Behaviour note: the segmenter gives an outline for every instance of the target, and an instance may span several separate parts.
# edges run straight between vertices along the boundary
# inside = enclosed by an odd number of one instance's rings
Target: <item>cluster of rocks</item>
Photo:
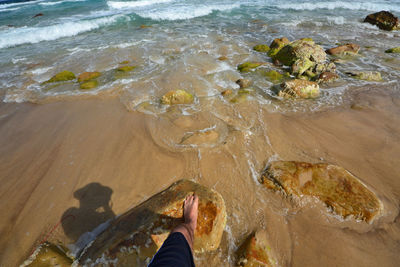
[[[58,73],[53,76],[48,80],[42,83],[42,85],[53,84],[57,85],[63,82],[76,81],[79,85],[80,89],[85,90],[92,89],[98,87],[99,83],[98,78],[103,74],[97,71],[91,72],[85,72],[81,73],[77,78],[74,73],[67,70],[65,70]],[[114,74],[114,78],[118,79],[124,77],[125,74],[134,70],[137,66],[127,65],[130,61],[120,61],[120,66],[113,70]]]

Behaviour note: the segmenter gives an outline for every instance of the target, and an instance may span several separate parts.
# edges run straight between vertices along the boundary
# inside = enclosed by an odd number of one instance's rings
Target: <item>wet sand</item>
[[[196,255],[196,266],[234,266],[234,252],[247,235],[258,228],[265,228],[269,234],[272,248],[280,266],[397,266],[400,259],[400,220],[399,214],[400,198],[400,97],[397,91],[373,89],[353,91],[350,100],[342,106],[315,113],[282,114],[269,112],[247,102],[236,106],[249,124],[245,131],[234,126],[239,121],[230,121],[225,139],[214,146],[179,149],[169,147],[162,136],[173,137],[173,127],[185,127],[192,122],[179,122],[172,116],[157,117],[137,112],[128,112],[118,99],[88,99],[42,104],[0,104],[0,212],[0,266],[15,266],[22,262],[45,236],[52,242],[73,243],[83,233],[138,204],[181,178],[190,178],[221,193],[227,206],[228,220],[220,249],[209,255]],[[359,178],[384,202],[384,215],[371,224],[338,219],[319,202],[296,203],[265,189],[256,181],[268,161],[273,159],[327,162],[343,166]]]

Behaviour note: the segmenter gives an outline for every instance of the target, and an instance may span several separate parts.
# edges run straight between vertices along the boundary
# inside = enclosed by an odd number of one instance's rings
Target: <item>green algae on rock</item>
[[[98,86],[98,81],[96,80],[89,80],[89,81],[81,83],[80,85],[80,89],[86,90],[91,89],[92,89]]]
[[[380,215],[383,209],[383,205],[376,195],[372,192],[354,176],[343,168],[338,166],[324,163],[313,164],[304,162],[288,161],[277,161],[271,163],[261,177],[261,183],[267,188],[281,191],[289,196],[301,198],[306,196],[315,197],[323,202],[337,214],[344,218],[352,216],[356,219],[371,222]]]
[[[73,260],[67,256],[64,250],[58,246],[48,242],[45,242],[32,254],[28,260],[24,262],[21,266],[38,267],[56,266],[63,267],[69,267],[73,264]]]
[[[278,96],[285,98],[316,98],[320,95],[319,85],[315,82],[298,79],[295,79],[283,82],[280,86],[280,90],[278,92]]]
[[[284,75],[274,70],[270,70],[272,71],[269,71],[262,74],[270,81],[274,83],[278,83],[281,82],[284,76]]]
[[[78,79],[78,82],[84,82],[97,78],[101,75],[101,73],[96,71],[97,72],[84,72],[79,75],[77,79]]]
[[[161,103],[166,105],[185,104],[190,104],[194,102],[194,98],[193,95],[184,90],[172,90],[174,91],[170,91],[164,95],[163,95],[161,99]]]
[[[131,62],[128,60],[123,60],[125,61],[121,61],[119,64],[123,65],[128,64]]]
[[[254,46],[253,49],[254,50],[258,52],[262,52],[265,53],[269,51],[270,49],[270,47],[268,45],[264,44],[261,44]]]
[[[278,38],[274,39],[272,43],[270,45],[270,49],[268,52],[268,56],[273,57],[285,46],[291,42],[285,37],[281,37],[283,38]]]
[[[331,48],[325,51],[329,54],[332,55],[339,56],[354,55],[358,54],[359,50],[360,50],[360,46],[356,44],[352,43],[348,43],[348,44],[338,46],[338,47]]]
[[[384,52],[387,53],[400,53],[400,47],[396,47],[388,49]]]
[[[339,78],[338,74],[330,72],[324,72],[322,73],[321,73],[316,81],[318,82],[316,83],[329,83],[334,81],[338,79]]]
[[[266,64],[262,62],[245,62],[237,66],[237,69],[241,72],[248,72],[252,69],[254,69],[260,66]]]
[[[135,66],[121,66],[117,68],[117,71],[122,72],[129,72],[135,69],[137,67]]]
[[[65,71],[60,72],[58,73],[48,80],[43,83],[49,83],[58,82],[74,80],[76,78],[74,73],[65,70]]]
[[[133,208],[120,216],[110,223],[109,227],[95,239],[93,243],[86,248],[79,259],[81,264],[96,260],[101,257],[106,261],[118,260],[118,262],[126,262],[131,259],[135,260],[139,259],[142,264],[135,265],[136,262],[131,262],[129,266],[142,266],[146,258],[150,259],[161,245],[172,229],[182,222],[183,210],[183,202],[187,195],[194,193],[199,196],[199,201],[197,227],[195,231],[194,246],[193,248],[195,253],[214,251],[218,249],[226,223],[226,219],[227,215],[224,201],[220,194],[213,190],[191,181],[187,180],[180,180],[165,190],[153,196],[141,204]]]
[[[275,260],[270,246],[267,238],[267,234],[265,230],[259,230],[249,236],[239,248],[237,252],[238,256],[238,261],[237,266],[246,267],[271,267],[276,266],[276,260]]]
[[[383,81],[382,77],[380,72],[374,71],[350,71],[345,73],[355,78],[360,80],[371,81],[376,81],[378,82]]]
[[[377,25],[380,29],[389,31],[394,30],[399,30],[400,28],[400,23],[399,18],[395,16],[391,13],[387,11],[382,11],[371,14],[369,14],[364,20],[364,22],[367,22],[373,25]]]

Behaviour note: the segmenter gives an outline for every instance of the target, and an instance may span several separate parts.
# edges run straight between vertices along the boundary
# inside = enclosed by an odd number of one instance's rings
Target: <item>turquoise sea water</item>
[[[399,80],[398,57],[382,53],[385,49],[399,45],[400,32],[385,32],[362,22],[365,15],[382,10],[388,10],[400,16],[400,1],[308,1],[300,3],[296,1],[244,0],[139,0],[135,1],[97,0],[48,0],[14,1],[0,1],[0,96],[4,102],[36,102],[56,97],[105,94],[117,91],[125,101],[134,106],[142,101],[162,94],[164,88],[185,87],[200,96],[211,95],[236,85],[231,81],[237,73],[234,68],[242,61],[251,59],[268,60],[264,56],[251,50],[252,46],[259,43],[269,44],[274,38],[285,36],[292,40],[304,37],[311,37],[325,48],[332,47],[339,43],[354,42],[362,45],[361,57],[344,67],[348,69],[382,70],[387,82]],[[67,69],[77,73],[98,70],[104,74],[99,87],[91,91],[80,91],[75,84],[67,84],[50,90],[40,84],[58,72]],[[115,81],[110,71],[125,59],[140,67],[129,76]],[[327,97],[320,99],[324,103],[337,103],[345,88],[338,85],[335,90],[326,90]],[[270,85],[264,81],[255,84],[268,95]],[[227,56],[229,61],[221,62],[215,59],[222,55]],[[339,67],[339,74],[346,70]],[[146,29],[140,25],[152,26]],[[350,80],[348,85],[356,82]]]

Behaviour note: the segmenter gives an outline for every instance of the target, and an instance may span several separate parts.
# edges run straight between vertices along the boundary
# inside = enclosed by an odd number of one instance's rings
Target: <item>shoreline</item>
[[[49,241],[67,244],[74,242],[83,233],[142,202],[179,179],[190,178],[219,192],[226,201],[229,229],[224,234],[219,252],[215,255],[197,255],[196,262],[197,266],[216,265],[231,265],[235,262],[228,255],[247,233],[259,228],[265,228],[268,232],[279,263],[283,266],[321,266],[354,265],[375,266],[378,262],[384,266],[395,266],[399,259],[400,221],[399,217],[400,183],[397,178],[400,171],[396,158],[400,151],[399,137],[400,133],[400,99],[398,94],[376,89],[356,92],[351,107],[343,106],[311,114],[306,113],[286,115],[261,111],[257,113],[266,128],[256,124],[248,131],[230,130],[224,142],[216,146],[177,151],[161,145],[153,128],[166,126],[151,116],[136,112],[128,112],[118,99],[96,99],[49,103],[41,105],[25,104],[0,104],[0,146],[2,150],[0,164],[1,189],[0,194],[2,217],[0,223],[1,237],[0,241],[1,265],[16,265],[23,262],[37,243],[53,229],[69,211],[77,212],[74,219],[56,228],[49,237]],[[342,221],[329,214],[323,205],[316,203],[302,207],[260,187],[255,180],[270,159],[275,157],[285,160],[297,160],[315,162],[324,161],[342,166],[358,177],[381,199],[384,205],[384,215],[371,225],[349,220]],[[249,113],[255,108],[245,103],[241,108]],[[160,128],[157,133],[166,133],[170,128]]]

